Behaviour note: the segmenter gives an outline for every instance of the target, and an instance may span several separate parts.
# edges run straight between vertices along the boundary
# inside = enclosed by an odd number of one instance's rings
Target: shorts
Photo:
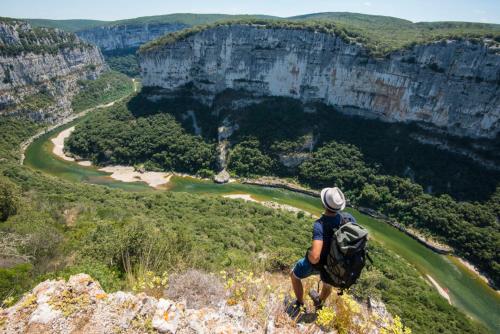
[[[303,258],[299,260],[298,260],[295,265],[293,269],[293,273],[297,278],[302,279],[306,278],[312,275],[319,275],[320,271],[315,268],[314,267],[307,258]]]
[[[333,284],[324,270],[320,270],[316,267],[306,258],[301,258],[303,259],[298,260],[295,265],[292,271],[295,277],[299,279],[304,279],[310,276],[315,275],[320,275],[321,281],[330,285],[334,285]]]

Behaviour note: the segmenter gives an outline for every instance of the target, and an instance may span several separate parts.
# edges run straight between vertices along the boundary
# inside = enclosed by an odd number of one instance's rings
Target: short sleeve
[[[323,226],[321,222],[317,221],[314,223],[313,230],[312,240],[323,240]]]

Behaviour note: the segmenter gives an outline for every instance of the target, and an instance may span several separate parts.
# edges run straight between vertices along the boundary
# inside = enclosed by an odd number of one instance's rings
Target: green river
[[[416,267],[424,276],[428,274],[434,278],[443,288],[447,289],[453,304],[475,319],[483,323],[495,333],[500,333],[500,295],[476,275],[460,263],[456,258],[435,253],[400,231],[382,222],[362,214],[355,210],[348,209],[356,218],[359,222],[369,230],[372,237],[394,251]],[[73,125],[78,121],[64,125],[42,136],[33,142],[26,150],[25,164],[43,172],[77,182],[84,182],[104,185],[129,191],[162,191],[153,189],[143,182],[127,183],[114,180],[109,177],[109,173],[102,172],[93,167],[85,167],[73,162],[63,160],[52,154],[53,143],[49,140],[63,130]],[[322,207],[317,198],[285,190],[254,186],[235,183],[219,185],[206,181],[185,177],[172,177],[168,187],[168,191],[227,194],[235,193],[248,194],[252,195],[255,199],[273,201],[294,206],[315,214],[320,214]]]

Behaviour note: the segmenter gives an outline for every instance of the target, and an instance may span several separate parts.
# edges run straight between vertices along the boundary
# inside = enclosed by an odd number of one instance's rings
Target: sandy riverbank
[[[452,304],[451,301],[450,297],[446,290],[441,287],[430,275],[426,275],[426,276],[428,279],[436,289],[440,295],[446,299],[449,303],[450,305]]]
[[[490,280],[485,276],[473,265],[467,261],[459,257],[453,256],[453,259],[455,259],[466,268],[470,271],[472,272],[483,281],[486,283],[499,294],[500,294],[500,290],[495,288]]]
[[[156,188],[166,185],[170,180],[173,175],[172,173],[158,172],[143,172],[143,173],[136,171],[133,167],[127,166],[108,166],[98,169],[101,171],[111,173],[110,177],[116,180],[124,182],[136,182],[141,181],[146,183],[150,186]]]
[[[305,215],[310,217],[317,218],[317,216],[313,215],[310,213],[300,209],[296,207],[285,204],[281,204],[276,202],[270,201],[259,201],[253,198],[251,195],[247,194],[231,194],[227,195],[223,195],[223,197],[227,198],[236,199],[242,199],[246,201],[255,202],[267,207],[273,209],[281,210],[290,212],[295,213],[303,212]]]
[[[110,177],[116,180],[124,182],[139,182],[141,181],[146,183],[150,186],[156,188],[166,185],[170,180],[173,174],[172,173],[156,172],[146,172],[142,173],[135,171],[133,167],[125,166],[109,166],[98,169],[104,172],[111,173]],[[64,151],[64,145],[65,139],[69,137],[76,127],[71,127],[61,132],[51,140],[53,144],[53,154],[64,160],[75,162],[74,158],[66,155]],[[90,161],[75,161],[79,164],[83,166],[91,166],[92,164]]]

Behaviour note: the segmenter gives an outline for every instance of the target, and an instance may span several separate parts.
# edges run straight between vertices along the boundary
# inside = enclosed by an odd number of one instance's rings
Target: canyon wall
[[[33,119],[52,122],[64,117],[71,113],[71,99],[79,90],[79,80],[96,79],[106,67],[101,53],[97,47],[82,41],[73,34],[63,32],[58,30],[42,28],[33,28],[25,22],[14,20],[5,20],[0,22],[0,115],[9,115],[16,114],[27,115]]]
[[[441,127],[450,133],[461,136],[494,138],[500,130],[500,50],[494,41],[485,40],[481,43],[461,40],[450,40],[415,46],[409,49],[394,52],[383,58],[373,58],[367,49],[357,43],[350,43],[335,35],[296,28],[266,28],[262,26],[243,24],[217,26],[167,43],[144,48],[139,56],[144,87],[159,87],[163,94],[169,94],[187,86],[195,87],[197,98],[210,105],[216,95],[228,89],[244,91],[255,96],[284,96],[299,99],[305,102],[319,102],[338,107],[344,112],[392,122],[420,121]]]
[[[110,51],[119,49],[136,48],[143,44],[168,33],[186,28],[188,25],[180,23],[156,23],[154,24],[137,24],[117,25],[97,27],[79,31],[75,33],[82,39],[98,46],[104,51]]]

